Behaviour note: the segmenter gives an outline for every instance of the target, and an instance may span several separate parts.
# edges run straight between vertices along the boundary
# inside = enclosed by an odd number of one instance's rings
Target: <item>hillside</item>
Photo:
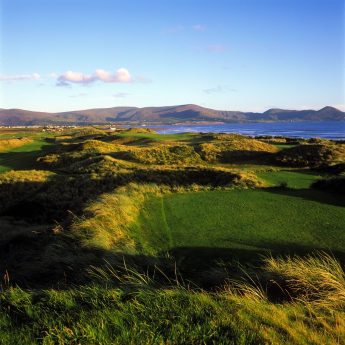
[[[345,120],[345,113],[335,108],[327,106],[319,110],[296,110],[270,109],[262,113],[257,113],[234,111],[224,111],[211,109],[191,104],[186,105],[136,108],[138,107],[120,107],[80,110],[67,112],[53,113],[37,112],[18,109],[0,109],[0,125],[35,125],[58,124],[93,124],[121,122],[130,123],[138,123],[142,122],[159,124],[164,123],[199,122],[254,122],[277,121],[338,121]]]
[[[288,344],[340,345],[345,337],[345,239],[344,235],[345,207],[344,143],[321,139],[255,138],[237,134],[201,133],[160,134],[146,127],[123,129],[112,132],[88,126],[75,128],[63,128],[61,132],[49,133],[34,129],[0,128],[0,224],[0,345],[34,344],[227,344],[249,345]]]

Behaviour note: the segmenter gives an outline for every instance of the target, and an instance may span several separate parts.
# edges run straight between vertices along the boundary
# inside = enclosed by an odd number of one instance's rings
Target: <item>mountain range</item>
[[[234,111],[224,111],[207,108],[191,104],[185,105],[154,107],[121,107],[90,109],[56,113],[40,112],[17,109],[0,109],[0,125],[5,126],[13,126],[20,125],[24,126],[35,125],[72,125],[118,123],[137,124],[141,123],[152,124],[168,124],[181,123],[224,122],[228,123],[241,122],[263,122],[286,121],[338,121],[345,120],[345,113],[333,107],[327,106],[319,110],[298,110],[270,109],[262,113]]]

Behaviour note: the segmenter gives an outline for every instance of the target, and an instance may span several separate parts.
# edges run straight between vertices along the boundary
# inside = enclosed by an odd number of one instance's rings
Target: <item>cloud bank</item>
[[[87,85],[95,82],[100,81],[106,83],[129,83],[134,81],[131,75],[128,70],[124,68],[120,68],[114,73],[112,73],[102,69],[98,69],[92,74],[88,75],[81,72],[68,71],[58,76],[57,77],[57,86],[68,86],[72,83]]]

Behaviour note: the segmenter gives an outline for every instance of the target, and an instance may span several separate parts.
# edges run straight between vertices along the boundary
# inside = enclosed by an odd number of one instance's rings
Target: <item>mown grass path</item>
[[[161,197],[160,199],[161,205],[161,209],[162,219],[164,226],[164,230],[166,234],[168,240],[168,244],[169,248],[172,248],[174,245],[174,240],[166,217],[164,201],[164,197]]]

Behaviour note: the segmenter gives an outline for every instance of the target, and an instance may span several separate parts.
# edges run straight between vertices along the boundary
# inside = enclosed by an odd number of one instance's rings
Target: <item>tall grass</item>
[[[317,303],[296,299],[282,303],[273,303],[263,295],[257,294],[248,282],[241,287],[247,292],[239,291],[239,286],[233,287],[229,284],[226,289],[216,292],[209,292],[187,288],[171,279],[168,286],[159,284],[154,276],[140,273],[126,266],[121,277],[118,270],[109,265],[106,269],[95,270],[98,282],[102,283],[62,290],[25,291],[18,288],[9,287],[0,290],[0,344],[234,344],[251,345],[258,344],[297,344],[334,345],[344,344],[345,334],[345,315],[344,308],[330,303],[321,306]],[[286,271],[283,267],[288,269],[306,267],[308,275],[316,276],[322,272],[340,268],[333,258],[322,253],[312,257],[275,260],[268,258],[263,268],[268,274]],[[310,288],[301,279],[293,284],[300,284],[300,291]],[[123,284],[115,289],[110,282],[114,279],[120,280]],[[340,270],[336,275],[343,274]],[[317,285],[322,288],[323,283]]]
[[[73,234],[80,239],[83,246],[90,247],[101,248],[107,250],[123,251],[127,253],[135,253],[139,243],[140,229],[135,230],[136,222],[145,199],[145,194],[158,195],[163,189],[167,190],[167,187],[160,187],[156,185],[147,185],[141,186],[131,183],[125,187],[121,187],[112,193],[103,194],[97,201],[90,204],[85,210],[86,216],[75,220],[72,228]]]
[[[298,257],[276,258],[272,257],[265,259],[265,270],[278,276],[283,280],[296,298],[303,301],[312,302],[321,306],[345,308],[345,273],[340,263],[331,255],[324,252],[320,252],[315,255],[310,255],[302,259]]]

